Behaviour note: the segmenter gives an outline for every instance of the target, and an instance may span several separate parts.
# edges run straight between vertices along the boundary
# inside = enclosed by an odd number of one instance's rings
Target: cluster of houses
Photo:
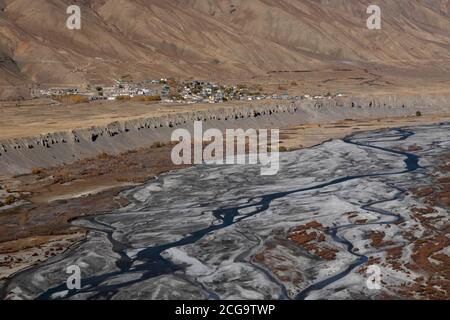
[[[161,89],[161,83],[157,80],[151,80],[139,83],[120,81],[116,81],[116,85],[109,87],[103,87],[98,94],[108,100],[116,100],[120,97],[128,97],[132,98],[136,96],[158,96],[166,92],[168,92],[167,85],[162,85]]]
[[[173,103],[173,102],[190,103],[220,103],[230,101],[238,101],[271,100],[299,100],[308,99],[312,100],[325,99],[331,99],[335,97],[341,97],[345,95],[339,93],[334,95],[328,94],[323,96],[321,95],[314,95],[292,96],[287,93],[277,94],[262,94],[260,90],[254,88],[250,89],[245,85],[240,85],[228,86],[224,85],[220,86],[211,82],[194,80],[189,82],[183,82],[177,89],[178,94],[167,97],[162,101]]]
[[[287,93],[266,95],[261,93],[261,88],[249,88],[245,85],[219,85],[213,82],[198,80],[179,82],[172,79],[149,80],[138,82],[119,80],[112,86],[87,86],[83,89],[77,88],[57,88],[33,89],[31,94],[35,97],[49,97],[71,95],[79,95],[84,96],[90,100],[119,100],[123,98],[130,99],[136,97],[151,97],[153,101],[160,101],[164,103],[185,103],[189,104],[204,103],[221,103],[231,101],[277,100],[301,100],[305,99],[309,100],[330,99],[344,96],[343,93],[322,95],[314,95],[292,96]]]
[[[325,95],[311,95],[305,94],[307,95],[302,96],[302,99],[313,100],[317,100],[326,99],[330,100],[334,98],[344,97],[345,96],[343,93],[339,93],[335,94],[328,93]]]
[[[79,94],[79,89],[77,88],[46,88],[44,89],[32,89],[31,92],[31,96],[34,97],[44,97],[59,96],[70,95]]]
[[[127,97],[132,98],[136,96],[152,96],[169,95],[169,88],[166,83],[164,78],[160,80],[149,80],[137,83],[129,81],[117,80],[113,86],[105,86],[101,85],[93,86],[87,86],[83,88],[43,88],[45,89],[37,88],[32,89],[31,93],[32,97],[48,97],[76,95],[84,96],[90,100],[117,100],[121,97]]]
[[[260,98],[262,97],[257,97],[257,94],[251,94],[245,86],[231,86],[219,85],[213,82],[197,80],[182,83],[174,90],[178,93],[165,100],[171,102],[182,102],[191,104],[198,103],[221,103],[236,100],[243,100]],[[175,97],[176,101],[172,98]]]

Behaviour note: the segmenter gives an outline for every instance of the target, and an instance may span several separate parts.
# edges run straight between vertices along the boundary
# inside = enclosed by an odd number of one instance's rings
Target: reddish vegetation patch
[[[284,255],[283,250],[280,250],[281,246],[285,250],[291,250],[299,251],[293,244],[298,245],[309,254],[327,261],[335,260],[338,250],[330,247],[325,244],[326,238],[324,231],[324,226],[315,220],[304,225],[302,225],[290,231],[287,239],[284,232],[277,233],[275,238],[266,242],[262,250],[253,257],[254,262],[264,266],[269,270],[281,281],[298,286],[304,281],[300,270],[293,270],[292,266],[295,265],[295,255]]]
[[[22,269],[46,260],[51,257],[55,256],[65,251],[67,247],[84,238],[85,234],[83,233],[76,233],[71,235],[55,236],[29,237],[30,238],[7,242],[0,243],[0,279],[7,277],[16,272]]]
[[[260,253],[258,255],[257,253],[254,257],[254,260],[259,263],[265,262],[264,261],[265,259],[264,254]]]
[[[110,199],[114,196],[114,191],[110,191],[99,194],[94,197],[79,198],[37,205],[33,204],[29,204],[0,214],[0,243],[13,240],[23,239],[28,237],[41,236],[50,236],[57,235],[70,234],[81,231],[69,223],[69,219],[99,212],[111,210],[119,205]]]
[[[401,262],[402,255],[403,253],[403,249],[400,245],[396,247],[390,248],[386,250],[387,254],[387,258],[386,259],[387,263],[391,266],[393,270],[401,271],[405,271],[406,268],[405,268]],[[409,272],[410,271],[406,272],[409,273]]]
[[[367,270],[368,266],[375,265],[380,265],[381,263],[381,258],[370,256],[368,256],[368,260],[366,264],[363,265],[356,271],[361,274],[365,274]]]
[[[383,241],[385,234],[384,232],[372,231],[370,237],[372,246],[377,248],[382,246],[383,242]]]
[[[436,264],[430,262],[429,258],[433,256],[435,253],[440,251],[450,245],[450,240],[447,236],[447,234],[450,234],[450,230],[446,230],[444,234],[437,235],[424,239],[417,240],[415,243],[414,249],[412,257],[417,269],[425,271],[429,273],[434,273],[438,272],[443,271],[448,274],[450,269],[445,270],[441,270],[439,267],[440,264],[436,265]],[[438,257],[442,257],[442,255],[435,255]],[[445,267],[450,268],[450,265]]]
[[[375,248],[383,248],[389,246],[386,250],[387,255],[386,258],[386,263],[390,265],[392,269],[400,271],[405,271],[405,269],[402,265],[401,260],[403,250],[402,246],[391,247],[395,243],[389,240],[385,240],[385,233],[381,231],[372,231],[370,234],[371,246]],[[369,265],[371,264],[366,264]]]
[[[74,228],[68,221],[73,218],[111,210],[127,204],[126,199],[114,198],[124,187],[118,186],[118,182],[143,182],[161,173],[177,168],[170,160],[171,145],[154,148],[147,148],[112,156],[104,153],[95,158],[82,160],[72,164],[48,169],[40,169],[39,173],[16,177],[14,182],[19,182],[18,192],[31,194],[21,198],[30,202],[30,203],[21,207],[2,212],[0,216],[0,242],[15,240],[32,236],[43,236],[61,234],[70,234],[74,232]],[[111,186],[109,190],[82,197],[72,198],[71,194],[76,194],[90,188],[94,189],[99,186]],[[57,198],[66,194],[68,199],[49,202],[45,199]]]
[[[437,215],[438,211],[435,207],[450,208],[450,153],[440,159],[445,163],[437,168],[434,173],[437,178],[434,180],[432,185],[420,186],[411,190],[414,196],[426,205],[423,207],[414,207],[411,211],[411,215],[425,230],[420,238],[415,237],[413,230],[406,230],[402,232],[404,238],[411,241],[413,250],[411,257],[411,262],[406,265],[407,268],[423,276],[415,279],[413,284],[409,285],[402,285],[398,291],[403,296],[408,297],[426,299],[449,299],[450,293],[450,257],[442,252],[450,246],[450,227],[447,216]],[[401,256],[401,247],[388,250],[388,258],[390,262],[398,261]]]
[[[412,189],[413,194],[418,198],[423,198],[426,204],[432,207],[438,206],[445,207],[450,207],[450,155],[445,155],[439,159],[444,163],[438,167],[435,171],[435,175],[439,177],[435,179],[435,183],[431,186],[424,186]]]
[[[350,223],[362,225],[367,223],[368,221],[369,220],[365,218],[361,219],[357,219],[359,216],[359,212],[354,211],[350,212],[345,213]]]
[[[348,212],[344,214],[347,215],[349,219],[351,219],[355,218],[359,216],[359,213],[355,211],[351,212]]]
[[[277,248],[279,246],[286,246],[286,240],[280,239],[274,239],[266,242],[261,252],[257,253],[253,258],[253,261],[258,264],[263,266],[267,269],[281,281],[287,283],[292,284],[295,286],[299,286],[303,280],[302,274],[299,271],[292,269],[293,261],[289,261],[289,258],[285,257]]]
[[[393,242],[389,240],[384,241],[385,233],[382,231],[372,231],[370,234],[371,244],[373,247],[378,248],[388,246],[393,244]]]
[[[314,221],[304,225],[300,226],[291,231],[289,236],[289,240],[293,241],[300,246],[306,250],[309,254],[317,256],[325,260],[330,261],[336,259],[336,254],[338,250],[329,247],[323,243],[326,239],[325,233],[323,231],[323,225],[316,221]]]
[[[439,212],[435,209],[430,207],[420,208],[414,207],[411,211],[411,216],[417,221],[421,223],[421,225],[425,227],[426,229],[425,235],[430,235],[433,231],[437,231],[436,226],[436,222],[442,219],[443,217],[439,215],[434,215]]]
[[[435,190],[431,187],[427,186],[420,189],[413,189],[413,193],[418,197],[421,198],[432,195],[434,191]]]

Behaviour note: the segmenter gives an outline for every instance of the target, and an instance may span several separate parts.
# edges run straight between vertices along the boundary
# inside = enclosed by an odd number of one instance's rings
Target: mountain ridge
[[[377,2],[382,10],[382,30],[370,30],[366,27],[368,0],[232,0],[228,1],[212,0],[157,0],[145,1],[107,0],[77,1],[55,0],[2,0],[0,6],[0,98],[6,98],[14,94],[24,95],[29,87],[37,85],[48,86],[108,83],[129,73],[135,80],[162,77],[190,77],[218,79],[264,77],[270,72],[284,70],[309,70],[331,68],[401,68],[411,70],[423,68],[436,72],[448,72],[450,68],[450,19],[449,0],[401,1],[381,0]],[[65,25],[68,15],[65,10],[72,4],[80,5],[82,15],[82,30],[68,30]]]

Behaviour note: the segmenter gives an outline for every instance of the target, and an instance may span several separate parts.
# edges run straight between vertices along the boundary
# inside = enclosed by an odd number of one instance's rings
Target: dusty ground
[[[449,114],[415,117],[408,117],[385,119],[368,120],[364,121],[354,120],[350,120],[339,121],[335,123],[327,124],[312,124],[302,125],[281,131],[280,139],[282,140],[280,144],[288,149],[293,149],[310,147],[321,143],[327,140],[344,137],[355,132],[362,131],[367,131],[404,126],[419,125],[429,124],[450,121],[450,112]]]
[[[34,263],[38,263],[46,260],[46,259],[61,253],[73,244],[83,239],[85,232],[79,231],[72,234],[59,235],[53,236],[41,236],[31,237],[13,241],[5,242],[0,244],[0,279],[7,277],[10,275],[27,267]],[[17,251],[19,247],[21,251]]]
[[[361,89],[384,88],[395,82],[393,77],[381,79],[377,76],[381,70],[396,75],[415,73],[417,82],[427,84],[427,73],[442,74],[449,71],[449,8],[447,0],[421,1],[409,1],[407,10],[398,2],[387,0],[376,1],[383,11],[383,26],[381,30],[368,30],[366,23],[368,2],[339,0],[329,2],[286,0],[271,2],[261,0],[224,2],[219,0],[185,2],[162,0],[130,2],[124,7],[121,0],[79,2],[85,15],[82,29],[75,33],[65,28],[66,6],[65,2],[31,2],[27,0],[1,1],[2,18],[0,22],[1,46],[0,98],[14,95],[8,91],[23,87],[22,92],[32,84],[45,86],[93,84],[111,84],[122,77],[138,80],[162,77],[194,77],[199,79],[236,78],[240,80],[251,77],[276,83],[278,79],[289,78],[298,81],[305,77],[313,79],[325,70],[329,74],[318,83],[322,86],[333,83],[339,74],[350,84],[364,83]],[[362,75],[346,71],[366,68],[376,75]]]
[[[259,84],[267,92],[276,92],[281,91],[288,92],[292,95],[302,95],[306,94],[315,95],[324,95],[327,93],[339,93],[362,96],[367,95],[384,95],[388,94],[403,95],[426,94],[448,94],[450,90],[448,85],[450,77],[446,72],[433,72],[429,70],[408,70],[385,67],[381,68],[374,68],[374,66],[365,68],[336,68],[312,69],[301,71],[287,71],[269,74],[264,77],[259,77],[252,80],[255,84]]]
[[[11,178],[4,178],[0,180],[3,191],[7,191],[19,198],[15,205],[0,207],[0,275],[0,279],[22,268],[44,260],[49,256],[49,247],[63,248],[53,252],[61,252],[73,243],[72,239],[80,240],[84,231],[70,225],[69,220],[76,217],[108,211],[126,204],[127,200],[116,195],[125,188],[141,183],[161,173],[178,168],[169,161],[170,157],[171,145],[138,150],[114,157],[105,154],[93,159],[84,160],[64,167],[43,170],[38,173]]]
[[[436,211],[432,207],[439,206],[446,208],[450,208],[450,153],[441,157],[442,165],[434,170],[435,179],[433,185],[420,185],[411,191],[414,195],[425,203],[424,207],[413,209],[413,216],[418,221],[426,228],[426,237],[414,238],[411,234],[407,235],[414,242],[413,260],[408,267],[412,270],[422,272],[423,276],[418,283],[413,286],[400,288],[399,292],[408,296],[409,292],[418,292],[421,298],[428,299],[448,299],[450,291],[450,260],[448,252],[450,245],[450,227],[447,223],[440,228],[436,227],[438,221],[444,221],[447,217],[440,215],[436,215]],[[398,256],[402,254],[401,248],[399,248]]]
[[[418,227],[412,227],[406,222],[399,224],[402,236],[412,248],[411,261],[406,264],[401,263],[402,256],[410,249],[403,245],[395,245],[383,231],[372,232],[370,236],[371,246],[379,250],[386,250],[387,254],[385,263],[381,263],[383,267],[390,268],[410,275],[414,274],[418,275],[411,284],[403,284],[390,288],[400,296],[410,299],[448,300],[450,291],[450,261],[448,251],[450,244],[450,228],[447,215],[438,214],[436,207],[448,209],[450,205],[450,154],[446,154],[439,159],[443,164],[434,168],[433,173],[435,177],[431,183],[418,182],[418,186],[409,190],[415,199],[423,203],[423,205],[414,207],[411,211],[411,216],[424,230],[421,238],[414,234]],[[380,263],[380,258],[369,257],[370,264],[376,264]],[[365,272],[365,266],[359,270]],[[393,298],[386,295],[386,299]]]
[[[22,101],[0,102],[0,140],[71,130],[75,128],[88,128],[92,126],[101,126],[109,124],[115,121],[119,121],[158,116],[195,110],[199,111],[264,104],[279,104],[283,102],[279,100],[247,101],[234,101],[229,103],[213,104],[168,104],[148,102],[126,102],[100,101],[73,105],[57,104],[48,98]],[[421,73],[396,70],[370,71],[366,69],[333,69],[313,70],[306,72],[284,72],[280,74],[271,74],[246,81],[247,86],[268,95],[287,92],[292,96],[308,95],[321,95],[342,93],[348,96],[358,96],[358,97],[394,94],[398,96],[407,95],[429,94],[446,95],[450,94],[450,75],[445,73]],[[231,86],[242,82],[239,79],[218,80]]]
[[[5,139],[23,137],[62,131],[71,130],[75,128],[88,128],[92,126],[98,126],[107,125],[115,121],[152,117],[187,111],[191,111],[194,109],[200,111],[215,108],[230,108],[241,104],[240,103],[220,104],[198,104],[194,106],[185,104],[174,104],[174,105],[154,103],[126,102],[115,102],[101,101],[103,102],[87,103],[74,105],[33,104],[27,103],[23,105],[19,105],[15,102],[9,104],[5,103],[0,109],[2,116],[0,119],[0,139]]]
[[[68,221],[73,218],[111,210],[126,204],[127,200],[117,196],[120,191],[145,181],[161,173],[179,168],[170,161],[171,145],[165,145],[137,150],[114,157],[104,154],[94,159],[84,160],[62,167],[38,170],[32,174],[0,179],[0,185],[3,192],[3,202],[7,194],[14,195],[16,202],[9,206],[0,207],[0,264],[1,268],[0,279],[9,275],[25,267],[44,260],[54,252],[62,252],[75,241],[82,238],[83,230],[72,226]],[[442,115],[378,120],[356,121],[349,120],[325,125],[306,125],[281,131],[281,145],[289,149],[303,148],[318,144],[330,139],[342,137],[356,131],[363,131],[394,127],[450,121],[450,115]],[[56,251],[48,251],[52,247],[63,248]]]

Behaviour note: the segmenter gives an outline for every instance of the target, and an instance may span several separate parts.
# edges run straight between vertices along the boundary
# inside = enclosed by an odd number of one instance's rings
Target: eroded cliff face
[[[347,98],[332,100],[304,100],[293,103],[289,102],[272,106],[242,107],[232,109],[183,113],[168,116],[133,120],[112,123],[106,126],[77,129],[65,132],[56,132],[38,136],[0,141],[0,175],[13,175],[29,173],[33,168],[43,168],[71,163],[84,158],[94,157],[102,153],[115,154],[151,145],[156,142],[170,142],[172,132],[178,128],[184,128],[192,132],[194,121],[202,121],[204,130],[211,128],[216,128],[221,130],[242,128],[267,129],[285,128],[308,123],[324,123],[347,119],[368,119],[416,115],[418,110],[423,114],[437,114],[450,111],[450,96],[423,96],[405,97],[387,96],[374,98]]]

